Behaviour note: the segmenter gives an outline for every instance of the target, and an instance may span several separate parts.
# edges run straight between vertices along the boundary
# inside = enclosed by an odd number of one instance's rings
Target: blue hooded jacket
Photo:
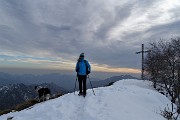
[[[75,69],[78,75],[87,75],[86,70],[86,66],[89,67],[87,68],[90,73],[91,71],[91,67],[88,61],[86,60],[83,59],[85,58],[80,58],[77,63],[76,66],[76,68]],[[86,61],[86,62],[85,63],[85,61]]]

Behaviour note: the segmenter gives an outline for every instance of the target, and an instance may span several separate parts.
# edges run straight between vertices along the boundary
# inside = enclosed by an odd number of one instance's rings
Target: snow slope
[[[0,120],[6,120],[8,116],[14,116],[13,120],[165,120],[160,114],[160,110],[163,110],[165,106],[171,102],[164,96],[157,92],[151,88],[151,82],[131,79],[123,80],[116,82],[113,86],[98,88],[94,89],[97,96],[94,96],[91,89],[88,90],[86,99],[76,94],[71,93],[67,94],[56,99],[50,100],[43,103],[37,104],[32,108],[18,112],[11,113],[4,115],[0,116]]]

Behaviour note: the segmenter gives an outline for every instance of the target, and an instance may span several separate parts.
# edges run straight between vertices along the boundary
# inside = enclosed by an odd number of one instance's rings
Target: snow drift
[[[132,79],[125,79],[127,80],[122,80],[115,83],[111,86],[107,87],[103,87],[94,89],[97,96],[94,96],[92,91],[90,88],[87,92],[87,96],[85,98],[77,95],[77,91],[75,96],[72,92],[56,99],[51,100],[35,105],[31,108],[18,112],[11,113],[4,115],[0,116],[0,120],[5,120],[9,117],[13,117],[13,120],[166,120],[160,114],[161,110],[162,110],[171,102],[166,97],[154,90],[151,86],[151,82],[147,81],[138,80]]]

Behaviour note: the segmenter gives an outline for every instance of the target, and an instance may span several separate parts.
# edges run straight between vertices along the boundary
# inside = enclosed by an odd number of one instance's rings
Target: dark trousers
[[[87,76],[85,75],[78,75],[79,89],[80,93],[84,93],[82,94],[86,95],[86,82]],[[83,87],[83,92],[82,90]]]

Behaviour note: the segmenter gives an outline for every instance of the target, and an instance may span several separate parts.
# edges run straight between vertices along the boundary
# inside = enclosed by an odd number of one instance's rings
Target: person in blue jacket
[[[86,82],[87,76],[91,71],[91,67],[88,61],[84,59],[84,53],[81,53],[78,60],[77,61],[76,68],[75,69],[77,73],[79,85],[79,94],[77,95],[83,95],[85,98],[86,94]],[[82,90],[83,87],[83,92]]]

